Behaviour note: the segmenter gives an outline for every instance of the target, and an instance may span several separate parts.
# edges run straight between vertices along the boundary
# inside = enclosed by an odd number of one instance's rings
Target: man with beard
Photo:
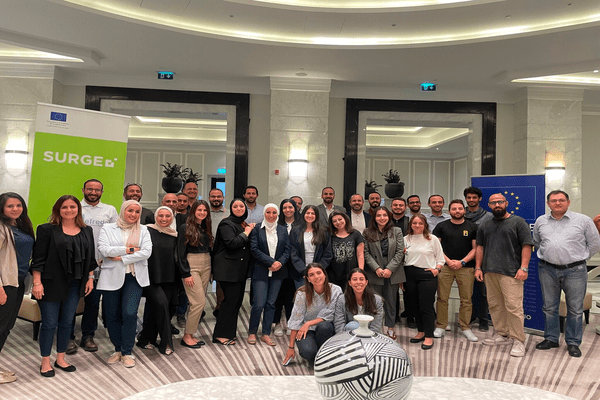
[[[177,212],[182,215],[187,215],[188,211],[188,207],[189,203],[188,202],[188,198],[186,194],[182,192],[178,192],[176,196],[177,196]]]
[[[196,183],[194,182],[186,182],[182,191],[182,192],[186,194],[188,197],[188,209],[198,198],[198,187]]]
[[[368,225],[371,218],[371,215],[362,210],[364,206],[364,201],[362,195],[358,194],[353,194],[350,199],[350,206],[351,210],[347,214],[350,218],[352,227],[356,229],[362,233]]]
[[[223,203],[224,199],[224,195],[220,188],[213,188],[209,193],[210,212],[211,216],[212,226],[212,230],[213,238],[215,237],[217,228],[219,224],[222,220],[228,216],[229,212],[224,209]]]
[[[401,197],[397,197],[392,200],[391,207],[392,217],[392,221],[396,227],[399,227],[402,231],[403,235],[406,235],[407,233],[409,221],[409,217],[405,215],[405,212],[407,207],[405,199]]]
[[[322,191],[321,197],[323,201],[323,203],[317,206],[319,213],[319,217],[321,225],[325,227],[329,227],[329,216],[334,210],[342,213],[346,213],[345,207],[338,206],[333,204],[335,197],[335,190],[331,187],[325,187]]]
[[[588,216],[568,210],[570,203],[568,194],[561,190],[553,190],[547,196],[547,203],[551,211],[549,214],[540,216],[536,221],[533,230],[533,240],[538,252],[538,274],[544,301],[545,326],[544,340],[536,345],[537,350],[546,350],[559,347],[560,329],[559,307],[561,300],[561,291],[565,293],[565,300],[567,312],[565,330],[565,338],[568,354],[572,357],[581,357],[582,353],[579,347],[582,341],[584,300],[587,288],[587,272],[586,261],[600,249],[600,238],[592,220]]]
[[[95,258],[100,266],[102,258],[97,249],[97,242],[100,231],[103,225],[107,223],[113,223],[117,221],[118,215],[114,206],[105,204],[100,201],[103,191],[103,185],[98,179],[90,179],[85,182],[82,189],[84,198],[81,202],[83,219],[85,224],[92,227],[95,247]],[[101,293],[95,289],[99,273],[98,269],[94,274],[94,289],[84,299],[85,307],[81,322],[82,337],[80,345],[85,351],[94,352],[98,350],[98,346],[94,341],[94,336],[97,329],[97,323]],[[72,325],[71,337],[66,352],[68,354],[74,354],[78,349],[74,334],[75,318]]]
[[[429,196],[428,203],[429,208],[430,206],[431,213],[425,215],[428,223],[430,232],[433,232],[437,224],[446,220],[450,219],[450,216],[442,211],[444,204],[444,199],[441,195],[436,194]]]
[[[140,202],[142,198],[143,194],[141,185],[134,183],[130,183],[125,186],[123,196],[125,201],[130,200],[134,200]],[[142,207],[140,219],[140,223],[145,225],[155,223],[154,216],[154,212],[148,208]]]
[[[523,309],[523,290],[524,282],[528,276],[528,267],[531,255],[533,241],[530,232],[529,224],[522,218],[507,212],[508,203],[503,195],[499,193],[490,196],[488,203],[492,211],[494,218],[483,223],[478,229],[477,238],[475,277],[479,282],[485,280],[488,297],[488,303],[495,331],[493,337],[484,340],[483,344],[493,346],[513,344],[509,355],[522,358],[525,354],[524,314]]]
[[[251,223],[258,224],[262,222],[264,218],[264,207],[256,202],[257,197],[259,196],[258,189],[254,186],[247,186],[245,190],[243,195],[248,211],[248,215],[245,222],[249,224]]]
[[[303,201],[303,199],[299,196],[292,196],[291,198],[296,204],[297,209],[300,213],[302,211]]]
[[[381,197],[379,193],[375,192],[369,194],[368,199],[368,200],[370,207],[368,211],[369,215],[374,216],[374,210],[378,207],[380,206],[381,201]]]
[[[493,214],[479,206],[482,199],[482,192],[479,188],[473,187],[469,187],[464,190],[463,194],[468,205],[465,216],[465,219],[475,223],[479,226],[484,222],[493,218]],[[489,313],[485,283],[475,280],[474,285],[472,300],[473,309],[471,319],[472,323],[477,317],[479,320],[479,331],[488,331],[489,327],[488,318]]]
[[[412,195],[407,198],[408,207],[410,211],[411,215],[410,214],[409,218],[417,214],[420,214],[421,206],[420,197],[417,195]]]
[[[439,238],[443,249],[446,262],[438,275],[437,322],[433,337],[442,338],[448,325],[448,302],[452,285],[455,279],[457,283],[460,299],[459,322],[463,334],[470,342],[477,342],[478,338],[471,332],[470,323],[472,308],[471,298],[472,296],[474,276],[473,272],[476,247],[477,224],[464,219],[465,211],[463,200],[455,199],[450,202],[449,210],[451,219],[439,223],[432,233]]]

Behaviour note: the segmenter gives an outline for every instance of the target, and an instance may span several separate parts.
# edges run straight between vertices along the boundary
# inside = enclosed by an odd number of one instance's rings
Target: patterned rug
[[[256,345],[246,344],[250,307],[246,296],[240,315],[238,327],[238,343],[234,346],[224,346],[211,343],[211,335],[215,320],[212,314],[215,298],[210,294],[207,304],[207,315],[198,328],[201,338],[208,344],[199,350],[180,347],[180,333],[175,339],[175,353],[168,357],[160,354],[155,350],[145,350],[134,348],[137,364],[134,368],[126,369],[121,364],[107,365],[106,360],[113,350],[106,329],[99,328],[95,337],[100,351],[91,354],[81,350],[66,359],[78,368],[76,373],[67,373],[57,369],[55,378],[45,378],[39,375],[40,360],[38,343],[32,340],[32,323],[18,320],[0,356],[0,367],[17,372],[18,380],[14,383],[0,385],[0,399],[120,399],[153,387],[191,379],[217,376],[288,375],[313,375],[305,362],[295,362],[286,367],[280,365],[287,349],[288,337],[272,337],[279,346],[271,347],[259,341]],[[482,345],[480,340],[492,336],[492,332],[479,332],[474,326],[474,332],[480,339],[479,343],[469,343],[455,326],[441,339],[436,339],[433,350],[422,351],[419,344],[410,344],[408,340],[417,333],[403,325],[396,325],[398,341],[412,359],[415,376],[480,378],[529,386],[569,396],[578,399],[600,400],[600,380],[597,375],[600,368],[600,335],[595,335],[595,326],[600,323],[598,316],[593,315],[590,325],[586,327],[581,348],[583,355],[580,359],[569,357],[563,342],[560,348],[546,351],[536,351],[535,346],[542,338],[527,334],[526,348],[527,354],[522,358],[509,357],[510,346],[492,347]]]

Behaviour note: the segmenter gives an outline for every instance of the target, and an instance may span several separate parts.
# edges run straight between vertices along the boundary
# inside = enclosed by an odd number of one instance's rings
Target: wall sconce
[[[5,164],[8,171],[24,171],[27,169],[28,157],[29,153],[27,150],[27,137],[25,134],[21,135],[17,134],[10,134],[5,151]]]
[[[308,143],[300,139],[299,139],[290,143],[290,147],[288,163],[288,172],[289,178],[306,179],[308,174]]]
[[[555,149],[551,149],[546,153],[545,166],[545,171],[565,171],[566,167],[564,156],[563,152]]]

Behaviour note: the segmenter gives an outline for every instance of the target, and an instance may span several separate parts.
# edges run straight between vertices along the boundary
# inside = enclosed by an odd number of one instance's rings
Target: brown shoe
[[[80,346],[82,348],[86,351],[89,352],[94,352],[98,350],[98,347],[91,336],[87,336],[87,337],[82,338]]]
[[[0,384],[13,382],[17,380],[17,377],[13,375],[11,375],[6,372],[0,372]]]
[[[76,353],[78,349],[78,346],[75,340],[69,340],[67,348],[65,352],[66,354],[70,355]]]

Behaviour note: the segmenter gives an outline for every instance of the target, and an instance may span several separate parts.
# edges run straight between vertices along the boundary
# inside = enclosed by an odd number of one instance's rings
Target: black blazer
[[[218,281],[229,282],[244,282],[247,278],[249,274],[249,267],[251,255],[249,239],[240,225],[228,219],[224,219],[220,223],[217,229],[213,252],[212,265],[213,278]]]
[[[295,228],[290,232],[291,255],[292,264],[294,268],[290,268],[289,272],[292,279],[297,280],[303,277],[304,270],[306,269],[305,258],[305,250],[303,236],[304,233],[299,228]],[[327,268],[333,257],[331,246],[330,234],[328,232],[325,241],[316,247],[313,261],[321,264],[325,268]]]
[[[67,257],[66,239],[61,226],[47,223],[37,226],[36,241],[33,250],[31,272],[37,271],[41,272],[41,280],[44,287],[44,295],[42,300],[46,301],[59,302],[66,300],[68,296],[68,288],[70,283],[67,271],[68,264]],[[86,226],[82,230],[86,245],[84,250],[84,258],[82,276],[80,288],[80,297],[84,297],[85,286],[87,282],[89,272],[95,269],[97,265],[95,259],[95,250],[92,227]]]
[[[290,256],[290,250],[289,239],[286,227],[277,224],[277,247],[275,253],[275,259],[271,258],[269,254],[269,249],[265,230],[260,223],[253,230],[250,237],[251,247],[251,251],[254,258],[253,263],[253,268],[252,279],[263,281],[268,281],[268,276],[269,268],[275,261],[279,261],[283,265],[280,269],[272,274],[272,279],[284,279],[288,277],[288,269],[286,264]]]

